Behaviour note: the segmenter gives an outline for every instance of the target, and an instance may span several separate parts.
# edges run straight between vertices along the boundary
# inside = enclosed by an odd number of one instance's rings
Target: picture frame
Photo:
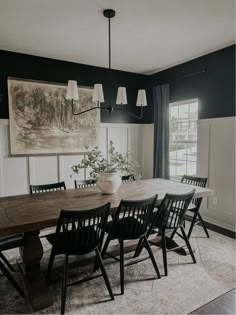
[[[85,151],[85,146],[95,146],[98,142],[98,132],[100,120],[100,115],[99,111],[95,110],[77,116],[72,114],[72,109],[71,102],[66,99],[66,85],[64,84],[30,80],[8,77],[9,116],[10,134],[10,155],[16,156],[70,154],[80,153]],[[78,87],[79,99],[75,104],[76,112],[88,109],[94,106],[92,100],[93,89],[90,87],[83,87]]]

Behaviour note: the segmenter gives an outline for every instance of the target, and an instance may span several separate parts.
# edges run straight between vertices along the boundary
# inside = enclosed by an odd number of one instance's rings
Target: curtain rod
[[[185,75],[169,81],[164,83],[164,82],[159,84],[162,84],[160,85],[165,84],[169,84],[173,82],[179,81],[179,80],[187,78],[198,75],[204,73],[208,72],[207,71],[207,68],[205,68],[201,70],[196,72],[190,73]]]
[[[188,74],[181,77],[179,79],[188,77],[197,75],[202,73],[206,73],[207,72],[207,68],[205,68],[199,71]]]

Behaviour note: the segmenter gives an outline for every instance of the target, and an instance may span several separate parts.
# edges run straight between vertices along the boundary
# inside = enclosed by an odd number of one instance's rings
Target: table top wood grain
[[[150,179],[148,180],[140,180],[133,182],[123,183],[117,192],[111,195],[105,195],[100,192],[97,187],[92,187],[80,189],[70,189],[63,191],[59,191],[30,195],[23,195],[0,198],[0,235],[2,236],[39,230],[56,225],[61,209],[69,210],[84,210],[94,208],[103,205],[109,201],[111,204],[111,209],[115,210],[122,199],[136,200],[150,197],[158,193],[158,202],[161,201],[166,193],[181,194],[196,188],[195,197],[203,197],[213,195],[213,190],[211,189],[192,186],[168,180],[160,179]]]

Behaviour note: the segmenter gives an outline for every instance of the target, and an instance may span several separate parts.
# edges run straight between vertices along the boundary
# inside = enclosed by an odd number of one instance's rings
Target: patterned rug
[[[155,272],[149,260],[125,268],[125,290],[124,295],[120,295],[119,276],[119,263],[108,258],[105,263],[115,297],[115,301],[111,301],[102,277],[83,284],[67,287],[66,314],[188,314],[198,308],[230,290],[235,287],[235,240],[210,231],[210,239],[206,238],[203,231],[200,227],[196,227],[191,240],[192,247],[194,248],[197,264],[193,264],[189,255],[181,256],[173,252],[168,254],[168,276],[153,280]],[[1,276],[0,281],[0,314],[33,314],[32,310],[27,299],[21,298],[5,278]],[[38,314],[60,314],[60,304],[61,282],[55,275],[52,282],[51,288],[54,299],[54,305],[37,313]],[[69,279],[73,280],[90,273],[92,269],[91,265],[70,269]],[[163,267],[161,250],[155,246],[152,246],[161,274],[163,274]],[[42,265],[46,268],[50,251],[50,247],[45,239],[44,244],[45,252]],[[6,254],[11,260],[18,252],[10,251]],[[18,278],[23,287],[22,279]],[[127,260],[131,254],[126,254]],[[175,239],[180,243],[182,241]]]

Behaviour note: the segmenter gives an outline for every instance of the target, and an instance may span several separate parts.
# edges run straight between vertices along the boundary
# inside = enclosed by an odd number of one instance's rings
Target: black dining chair
[[[96,186],[96,180],[90,179],[86,180],[74,180],[75,189],[76,188],[83,188],[92,187]]]
[[[135,181],[135,177],[132,173],[131,175],[123,175],[121,178],[121,179],[123,183],[127,182],[131,182]]]
[[[66,186],[64,181],[60,182],[48,184],[38,185],[30,185],[30,194],[34,194],[47,193],[53,192],[55,191],[66,190]],[[47,228],[46,230],[41,233],[40,234],[40,238],[43,238],[52,233],[52,228]]]
[[[142,241],[143,245],[147,250],[152,263],[157,275],[157,278],[160,278],[160,273],[150,246],[147,240],[146,236],[150,222],[150,219],[157,199],[157,195],[153,197],[143,200],[134,201],[122,200],[121,201],[116,213],[112,222],[108,222],[105,228],[108,235],[102,251],[102,257],[106,254],[115,259],[120,261],[120,276],[121,294],[124,294],[124,240],[138,240]],[[110,241],[116,239],[118,239],[120,246],[120,259],[106,252]],[[126,266],[136,263],[140,262],[147,258],[137,260],[129,264],[126,264]]]
[[[171,194],[166,194],[159,207],[157,212],[153,215],[149,229],[147,235],[147,237],[154,232],[158,231],[158,235],[161,235],[161,245],[163,257],[164,271],[166,277],[168,273],[167,262],[167,252],[173,251],[179,248],[181,248],[184,246],[180,246],[173,248],[167,250],[166,230],[171,230],[173,231],[168,241],[171,241],[176,234],[182,238],[185,242],[194,263],[196,263],[196,260],[184,228],[184,224],[185,214],[190,203],[194,195],[195,191],[194,190],[186,194],[177,194],[179,195]],[[139,256],[143,248],[144,244],[140,241],[136,249],[134,256],[135,257]],[[160,246],[160,243],[148,242],[152,245]],[[181,234],[177,232],[180,230]]]
[[[66,186],[64,181],[56,183],[41,185],[30,185],[30,193],[33,194],[48,192],[51,192],[61,190],[66,190]]]
[[[0,240],[0,269],[2,273],[3,276],[5,276],[18,292],[22,297],[25,297],[25,294],[11,273],[11,272],[15,272],[15,270],[6,257],[2,252],[8,250],[23,246],[24,245],[23,236],[24,235],[19,234],[15,235],[6,237],[1,237]]]
[[[188,233],[188,239],[191,236],[194,226],[197,225],[201,224],[207,237],[210,238],[208,231],[200,213],[200,209],[202,201],[203,198],[193,198],[187,210],[187,212],[189,212],[193,213],[193,216],[187,216],[186,214],[186,218],[190,219],[191,224]],[[193,176],[184,175],[181,180],[182,183],[196,186],[205,188],[207,183],[208,178],[204,178]]]
[[[55,256],[58,255],[64,255],[64,268],[62,284],[61,301],[61,314],[64,314],[66,301],[66,290],[67,286],[82,283],[102,275],[97,275],[85,278],[84,279],[67,284],[68,276],[68,260],[69,256],[78,256],[90,253],[95,251],[96,257],[96,262],[100,268],[108,291],[112,300],[114,299],[113,293],[110,284],[100,253],[103,241],[105,230],[105,226],[110,208],[110,202],[100,207],[93,209],[81,211],[67,210],[61,210],[55,233],[47,236],[47,238],[52,245],[52,248],[48,265],[47,275],[47,279],[49,279]]]

